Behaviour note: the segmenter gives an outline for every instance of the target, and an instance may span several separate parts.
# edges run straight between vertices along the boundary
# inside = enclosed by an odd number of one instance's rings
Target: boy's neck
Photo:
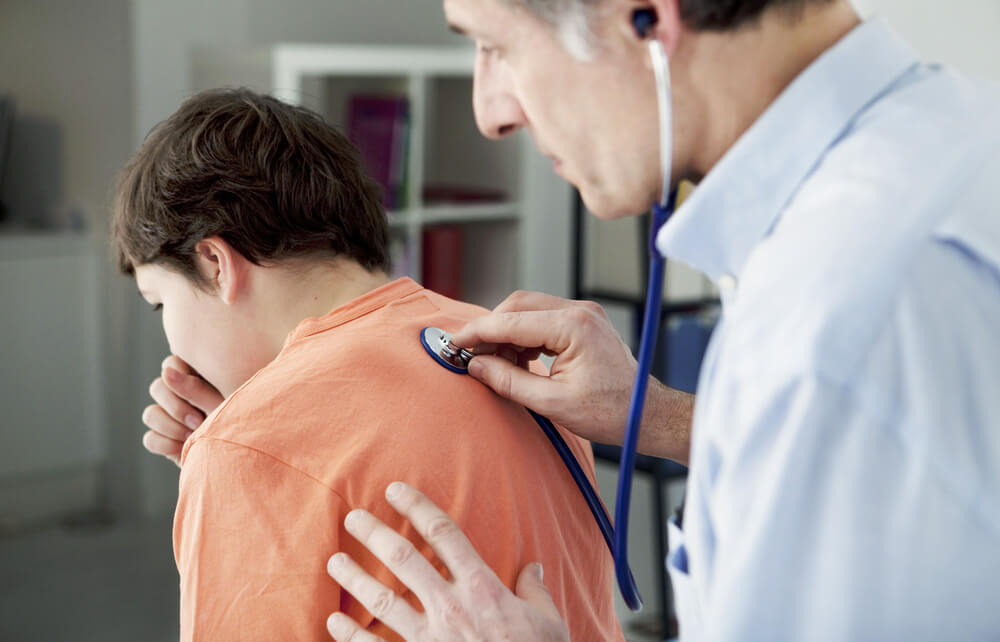
[[[333,310],[390,282],[390,278],[385,272],[379,271],[370,272],[353,260],[337,258],[332,261],[289,263],[278,266],[253,266],[253,295],[249,303],[254,307],[253,314],[277,353],[283,345],[288,335],[305,319],[324,316]]]

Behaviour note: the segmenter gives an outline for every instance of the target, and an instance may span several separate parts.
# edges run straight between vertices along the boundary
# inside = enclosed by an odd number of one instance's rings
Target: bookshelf
[[[197,49],[191,59],[192,90],[244,86],[314,110],[347,135],[351,131],[352,99],[361,95],[404,99],[408,108],[408,137],[403,158],[405,178],[398,205],[388,211],[396,275],[407,275],[424,282],[424,232],[437,226],[462,226],[461,298],[490,308],[516,289],[529,288],[569,295],[571,238],[569,233],[553,233],[553,229],[569,229],[572,213],[572,191],[551,170],[550,163],[538,154],[528,136],[522,132],[502,141],[488,141],[477,130],[472,109],[472,76],[474,52],[471,48],[280,44],[253,50]],[[476,191],[472,197],[451,194],[464,189]]]

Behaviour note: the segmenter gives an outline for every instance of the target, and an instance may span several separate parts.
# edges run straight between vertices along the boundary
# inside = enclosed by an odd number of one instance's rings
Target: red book
[[[365,160],[369,174],[383,186],[385,207],[390,210],[402,208],[405,178],[406,150],[409,122],[409,106],[406,97],[357,95],[351,98],[349,105],[348,138],[359,150]]]
[[[462,299],[463,245],[463,229],[460,224],[436,226],[425,228],[423,232],[423,242],[422,279],[424,287],[456,300]]]

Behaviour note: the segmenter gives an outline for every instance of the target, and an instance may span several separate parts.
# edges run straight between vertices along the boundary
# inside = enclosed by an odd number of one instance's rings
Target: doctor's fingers
[[[596,302],[567,299],[544,293],[523,290],[514,292],[492,310],[496,313],[527,311],[559,310],[577,307],[590,307],[603,313],[603,309]]]
[[[328,560],[328,573],[342,588],[348,592],[377,619],[406,639],[413,640],[421,629],[425,628],[426,616],[416,611],[404,600],[371,576],[359,566],[346,553],[337,553]],[[376,640],[381,639],[363,630],[350,618],[343,614],[334,614],[328,620],[328,631],[338,640],[349,640],[353,642],[360,640]]]
[[[481,577],[484,570],[502,587],[495,574],[481,558],[475,548],[458,525],[441,509],[421,492],[405,483],[396,481],[388,486],[385,494],[386,498],[396,511],[408,520],[444,563],[453,579],[458,582],[466,581],[474,576]],[[427,606],[422,596],[418,593],[422,603]],[[393,566],[386,561],[388,567],[393,571]]]
[[[360,625],[347,615],[338,612],[331,615],[327,621],[327,629],[330,635],[338,642],[385,642],[384,639],[369,632],[361,628]]]
[[[448,584],[439,573],[411,542],[386,525],[373,515],[363,510],[354,510],[348,514],[344,521],[345,529],[375,556],[406,586],[426,605],[425,601],[429,596],[446,590]]]
[[[561,409],[566,403],[566,383],[554,379],[548,376],[535,374],[527,368],[527,363],[514,362],[492,355],[482,355],[474,358],[469,365],[469,374],[490,388],[500,396],[547,416]]]
[[[150,430],[145,433],[142,440],[143,445],[150,453],[164,456],[180,468],[180,456],[184,443],[169,439],[160,434]]]
[[[577,302],[577,304],[555,310],[496,312],[473,319],[451,337],[456,345],[468,348],[488,344],[508,344],[525,348],[536,348],[558,355],[584,342],[592,335],[606,333],[603,327],[611,325],[599,304],[588,302]]]
[[[175,395],[201,411],[205,415],[210,414],[223,400],[223,396],[210,384],[196,373],[179,370],[171,366],[163,367],[161,378],[168,389]]]

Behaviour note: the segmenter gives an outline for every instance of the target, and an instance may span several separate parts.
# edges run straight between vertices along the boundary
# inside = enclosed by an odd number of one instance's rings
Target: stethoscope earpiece
[[[634,10],[632,18],[634,28],[639,38],[644,40],[650,36],[652,28],[657,24],[658,18],[655,10],[651,8]]]

